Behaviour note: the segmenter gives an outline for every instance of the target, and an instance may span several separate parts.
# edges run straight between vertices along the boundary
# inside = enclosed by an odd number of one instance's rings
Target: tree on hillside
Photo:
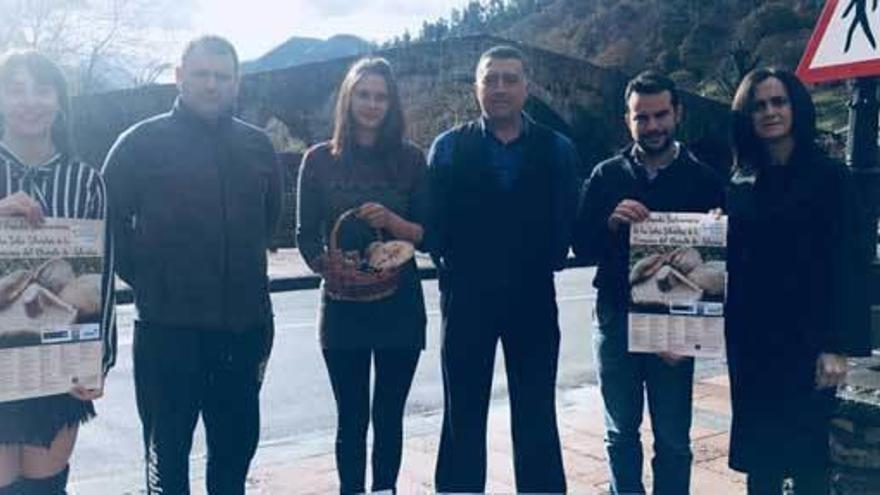
[[[681,43],[679,50],[679,60],[682,66],[701,78],[712,71],[717,62],[717,47],[727,45],[728,31],[724,25],[715,22],[697,24],[693,27]]]
[[[445,19],[440,19],[434,22],[423,21],[421,29],[417,37],[417,39],[425,41],[439,41],[447,37],[449,30],[449,26]]]
[[[450,11],[449,19],[441,18],[434,21],[424,21],[416,41],[437,41],[448,37],[497,32],[507,28],[516,22],[538,11],[544,7],[553,3],[553,0],[471,0],[462,9],[454,8]]]
[[[738,40],[733,45],[728,54],[718,69],[713,79],[721,92],[719,96],[726,100],[732,100],[739,85],[742,80],[749,72],[757,67],[761,62],[761,57],[757,55],[746,47],[742,41]]]
[[[738,28],[738,39],[742,40],[752,46],[756,45],[761,39],[770,35],[794,31],[810,26],[810,24],[791,7],[783,2],[777,1],[764,4],[750,12],[747,17],[740,22]]]
[[[755,59],[787,67],[791,65],[792,53],[799,53],[810,28],[815,22],[825,0],[471,0],[463,7],[452,10],[447,18],[424,22],[415,41],[436,41],[447,37],[479,33],[495,34],[588,60],[599,65],[613,65],[629,74],[646,68],[654,68],[677,76],[690,89],[725,98]]]
[[[471,0],[461,12],[460,33],[458,33],[463,35],[480,33],[484,27],[485,17],[483,4],[477,0]]]

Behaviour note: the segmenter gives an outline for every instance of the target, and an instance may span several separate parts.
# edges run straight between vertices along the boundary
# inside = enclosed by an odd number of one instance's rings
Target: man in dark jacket
[[[239,81],[238,60],[234,47],[223,38],[207,36],[189,42],[176,73],[179,96],[171,111],[140,122],[121,135],[109,153],[104,168],[109,191],[111,224],[115,238],[118,273],[133,289],[138,312],[134,340],[135,386],[146,451],[148,493],[189,494],[188,464],[193,431],[200,413],[205,425],[208,449],[207,482],[209,494],[243,494],[245,478],[259,438],[259,391],[272,340],[272,316],[268,288],[266,252],[280,212],[280,178],[273,147],[264,132],[231,117]]]
[[[692,456],[689,434],[691,422],[693,359],[669,354],[637,354],[628,352],[629,256],[629,225],[647,219],[651,211],[704,213],[723,204],[723,181],[713,170],[697,160],[674,137],[682,110],[674,83],[662,75],[646,71],[633,79],[626,88],[626,122],[634,143],[615,156],[597,165],[585,183],[573,238],[573,247],[578,258],[590,265],[599,265],[593,284],[598,290],[595,314],[594,342],[599,381],[605,407],[606,433],[605,439],[611,474],[611,491],[615,494],[645,493],[642,481],[642,450],[639,433],[646,390],[655,442],[655,455],[652,463],[655,495],[688,494]]]
[[[555,413],[555,386],[560,335],[558,326],[553,272],[563,266],[569,247],[569,237],[577,200],[577,157],[570,140],[535,122],[522,112],[528,91],[521,52],[511,47],[495,47],[481,56],[476,73],[476,93],[483,117],[447,132],[436,138],[429,155],[431,207],[425,241],[439,266],[443,322],[442,357],[445,399],[444,418],[435,478],[437,492],[484,492],[486,471],[486,425],[496,349],[499,339],[503,347],[511,403],[516,483],[519,492],[564,492],[566,488]]]

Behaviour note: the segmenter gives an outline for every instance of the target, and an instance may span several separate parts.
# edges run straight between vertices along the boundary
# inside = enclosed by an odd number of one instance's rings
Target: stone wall
[[[278,156],[282,171],[283,189],[282,205],[283,209],[279,220],[278,229],[274,237],[273,248],[292,247],[296,245],[295,237],[296,211],[297,178],[302,155],[298,153],[283,153]]]
[[[832,494],[837,495],[875,495],[880,493],[880,356],[856,360],[857,365],[848,378],[846,387],[839,393],[840,405],[831,424],[831,456],[833,465],[832,476]]]

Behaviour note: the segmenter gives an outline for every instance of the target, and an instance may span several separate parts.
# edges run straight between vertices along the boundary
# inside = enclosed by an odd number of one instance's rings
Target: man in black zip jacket
[[[243,494],[246,475],[259,438],[259,391],[273,336],[272,312],[269,299],[266,252],[280,212],[280,176],[273,147],[263,131],[231,117],[239,81],[238,60],[234,47],[223,38],[207,36],[193,40],[186,48],[176,73],[179,96],[171,111],[140,122],[121,135],[109,153],[104,168],[108,187],[118,273],[133,289],[138,313],[134,337],[134,373],[138,409],[143,427],[147,473],[147,493],[189,494],[188,466],[193,430],[201,413],[207,434],[207,485],[209,494]]]
[[[518,492],[564,492],[566,487],[555,412],[555,388],[560,336],[554,286],[554,271],[564,266],[577,200],[577,156],[570,140],[532,120],[522,111],[528,91],[522,54],[513,47],[495,47],[482,55],[476,67],[476,94],[482,113],[481,118],[453,129],[436,138],[429,154],[431,207],[425,241],[439,266],[442,315],[442,360],[445,401],[442,433],[435,475],[435,489],[439,492],[484,492],[486,472],[486,424],[496,352],[499,340],[503,348],[511,405],[516,484]]]
[[[605,407],[606,445],[611,475],[611,492],[615,494],[645,493],[642,481],[642,450],[639,433],[646,391],[655,443],[655,453],[652,463],[655,495],[687,495],[689,487],[692,456],[689,433],[691,422],[693,359],[669,354],[640,354],[628,352],[629,256],[629,225],[647,219],[651,211],[688,212],[704,213],[723,205],[723,180],[711,168],[697,160],[674,136],[683,111],[674,83],[660,74],[646,71],[630,81],[625,92],[627,126],[634,143],[615,156],[597,165],[584,185],[573,238],[573,247],[579,259],[589,265],[599,265],[593,282],[598,291],[595,311],[594,340],[598,377]]]

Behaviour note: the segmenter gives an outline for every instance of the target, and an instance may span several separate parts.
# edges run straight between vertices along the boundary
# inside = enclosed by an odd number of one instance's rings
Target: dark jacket
[[[632,146],[627,147],[615,156],[596,165],[589,179],[584,182],[573,238],[574,251],[579,260],[588,265],[599,265],[593,283],[598,290],[598,299],[624,310],[629,300],[628,270],[629,266],[629,226],[620,228],[616,233],[609,229],[607,221],[616,206],[624,199],[638,200],[651,211],[704,213],[723,206],[724,188],[723,179],[713,169],[699,161],[682,144],[677,159],[660,171],[655,179],[649,181],[645,168],[632,159]]]
[[[536,335],[556,334],[558,329],[553,272],[563,266],[570,244],[570,236],[577,200],[577,155],[569,139],[525,117],[522,135],[508,143],[502,143],[491,133],[485,121],[477,120],[446,132],[435,140],[429,158],[431,199],[427,241],[438,264],[444,332],[471,332],[474,324],[482,332],[524,332]]]
[[[110,216],[115,237],[118,274],[132,286],[140,319],[147,323],[179,327],[242,331],[265,326],[271,319],[268,285],[266,253],[279,216],[281,195],[279,170],[272,144],[261,130],[229,116],[212,125],[192,113],[178,101],[172,111],[140,122],[121,135],[109,153],[104,168],[110,199]]]
[[[436,139],[430,154],[431,194],[428,239],[432,253],[441,263],[441,277],[449,281],[460,281],[462,285],[490,291],[500,287],[521,287],[536,279],[551,280],[553,271],[563,267],[570,244],[571,226],[577,201],[577,155],[570,140],[525,116],[524,132],[520,137],[505,145],[499,144],[481,119],[445,132]],[[490,148],[490,144],[521,154],[521,164],[508,188],[502,187]]]
[[[728,252],[729,287],[726,308],[726,329],[728,360],[731,382],[733,418],[729,464],[740,471],[821,467],[827,462],[828,419],[833,391],[815,391],[816,360],[821,351],[857,355],[869,353],[866,328],[851,324],[859,312],[853,281],[859,267],[853,235],[856,230],[852,190],[844,167],[814,151],[794,154],[788,165],[768,167],[754,174],[734,173],[728,192],[729,237]]]
[[[423,225],[427,206],[425,155],[414,145],[406,142],[399,151],[383,153],[355,146],[343,158],[333,157],[329,143],[322,143],[310,149],[303,158],[297,191],[297,244],[305,261],[314,268],[316,259],[327,250],[331,230],[337,218],[348,209],[358,207],[367,202],[378,202],[408,221]],[[401,271],[397,292],[388,297],[374,302],[335,301],[323,293],[319,313],[319,335],[322,349],[351,349],[424,348],[426,319],[422,289],[414,258]],[[375,239],[375,231],[364,222],[354,219],[345,222],[340,229],[339,248],[345,250],[362,250]],[[389,232],[384,232],[385,240],[390,240]]]

